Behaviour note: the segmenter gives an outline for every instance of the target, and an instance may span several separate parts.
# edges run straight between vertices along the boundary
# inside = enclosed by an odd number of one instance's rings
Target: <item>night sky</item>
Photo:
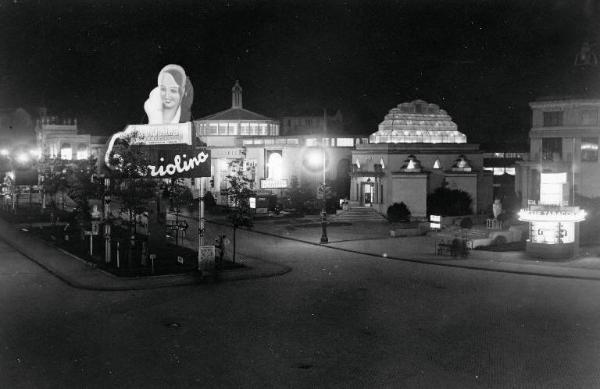
[[[61,1],[0,1],[0,108],[47,106],[51,113],[77,116],[84,130],[99,134],[110,134],[130,123],[142,123],[146,120],[143,105],[161,67],[172,62],[184,66],[196,90],[192,117],[199,118],[231,107],[231,88],[237,78],[244,89],[244,108],[275,118],[309,110],[342,110],[348,132],[371,134],[389,110],[400,103],[421,98],[446,110],[472,143],[526,142],[530,123],[529,102],[544,94],[555,94],[556,81],[573,66],[574,59],[584,41],[590,41],[600,53],[599,5],[590,0],[500,1],[467,0],[445,1],[250,1]]]

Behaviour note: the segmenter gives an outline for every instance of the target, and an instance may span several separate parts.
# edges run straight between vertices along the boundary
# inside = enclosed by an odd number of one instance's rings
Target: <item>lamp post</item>
[[[325,108],[324,111],[324,136],[322,140],[322,175],[323,173],[322,182],[322,206],[321,217],[322,233],[320,241],[321,244],[328,243],[327,228],[326,196],[326,152],[325,137],[327,130],[327,113]]]
[[[326,156],[325,150],[323,150],[322,173],[323,173],[322,194],[322,204],[321,217],[322,233],[320,243],[328,243],[327,228],[327,223],[326,200],[326,170],[325,166]]]

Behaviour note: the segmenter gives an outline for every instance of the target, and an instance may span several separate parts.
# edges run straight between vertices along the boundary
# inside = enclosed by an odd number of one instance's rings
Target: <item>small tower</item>
[[[239,83],[239,80],[236,80],[236,82],[232,89],[232,108],[242,108],[242,88]]]

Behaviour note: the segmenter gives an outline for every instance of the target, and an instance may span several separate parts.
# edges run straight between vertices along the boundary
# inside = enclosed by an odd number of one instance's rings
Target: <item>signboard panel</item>
[[[36,169],[16,169],[15,172],[15,185],[38,185],[38,173]]]
[[[176,144],[183,144],[192,145],[192,127],[190,122],[185,123],[158,124],[146,125],[129,125],[124,132],[126,136],[131,136],[130,144],[135,145],[153,145]]]
[[[287,188],[288,186],[288,180],[286,179],[261,179],[260,183],[261,185],[261,189],[280,189]]]
[[[150,162],[148,176],[158,178],[188,178],[211,177],[211,161],[210,150],[181,145],[176,147],[160,146],[140,146],[140,149],[147,152]]]

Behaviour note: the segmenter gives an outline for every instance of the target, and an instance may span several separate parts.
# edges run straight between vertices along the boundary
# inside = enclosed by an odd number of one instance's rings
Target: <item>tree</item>
[[[66,183],[65,187],[67,194],[76,204],[74,215],[79,227],[83,229],[90,229],[92,218],[90,204],[88,200],[93,199],[101,200],[103,197],[104,187],[103,182],[96,177],[96,160],[93,156],[85,160],[73,161],[63,170],[67,176],[63,178]]]
[[[230,205],[229,209],[228,218],[232,224],[233,228],[233,262],[235,262],[236,246],[236,231],[240,226],[249,227],[253,227],[253,213],[250,207],[250,197],[254,197],[254,192],[250,189],[251,185],[251,180],[245,176],[243,171],[240,169],[234,169],[234,173],[226,176],[229,185],[227,189],[227,194]]]
[[[42,176],[42,181],[41,188],[43,192],[43,198],[44,206],[48,205],[52,209],[56,209],[56,195],[59,193],[65,193],[68,189],[69,166],[68,161],[58,158],[51,158],[45,157],[39,165],[39,170]],[[49,203],[47,196],[51,197]],[[64,196],[63,198],[63,209],[64,207]]]
[[[457,216],[471,214],[471,205],[472,201],[471,197],[467,192],[460,190],[456,190],[450,189],[443,185],[442,187],[438,188],[431,194],[427,198],[427,209],[429,214],[434,214],[448,216]]]
[[[175,212],[176,217],[175,222],[176,226],[179,226],[179,216],[183,207],[190,207],[193,202],[193,196],[188,186],[183,183],[183,179],[179,178],[174,179],[170,179],[169,185],[166,187],[166,191],[169,201],[171,211]],[[179,238],[179,227],[176,231],[176,238],[175,240],[177,245]]]
[[[114,182],[113,194],[118,197],[121,203],[121,210],[128,213],[128,233],[135,243],[135,238],[136,226],[135,221],[137,217],[145,212],[150,211],[149,206],[150,200],[157,197],[158,180],[151,178],[147,178],[149,161],[147,155],[138,147],[130,146],[131,136],[114,145],[110,158],[111,165],[114,169],[112,173],[112,178]],[[131,268],[132,263],[131,248],[128,260],[128,264]]]
[[[290,183],[290,187],[287,192],[288,201],[291,208],[295,209],[298,214],[302,215],[306,214],[307,209],[306,203],[311,201],[314,203],[316,196],[315,190],[310,190],[309,187],[300,185],[297,177],[293,176]]]

